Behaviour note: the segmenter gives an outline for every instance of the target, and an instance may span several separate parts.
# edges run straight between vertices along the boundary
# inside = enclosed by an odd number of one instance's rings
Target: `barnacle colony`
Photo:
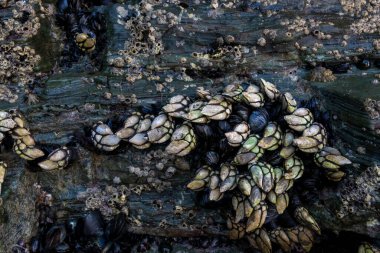
[[[325,169],[326,178],[333,181],[338,181],[345,175],[339,167],[352,163],[334,148],[327,146],[327,132],[323,125],[315,121],[311,110],[307,108],[297,108],[297,102],[290,93],[281,94],[273,83],[260,79],[260,87],[250,83],[227,86],[223,93],[212,95],[209,91],[199,90],[199,99],[192,103],[190,98],[182,95],[173,96],[156,117],[135,112],[125,120],[124,126],[114,134],[106,125],[99,123],[94,125],[92,139],[97,148],[106,151],[116,150],[120,141],[126,141],[138,148],[148,148],[150,144],[170,141],[166,148],[167,153],[182,156],[187,155],[201,145],[204,164],[198,169],[194,178],[186,187],[195,191],[206,191],[209,200],[218,201],[231,191],[233,212],[227,219],[231,239],[238,239],[246,235],[252,246],[264,252],[271,252],[271,242],[275,243],[286,252],[296,247],[300,247],[305,251],[310,251],[316,234],[321,233],[317,223],[307,210],[298,203],[292,204],[293,195],[290,191],[296,180],[303,176],[305,168],[302,153],[312,153],[316,164]],[[296,223],[290,228],[266,228],[267,212],[275,212],[279,215],[285,212],[290,206]]]
[[[67,166],[72,156],[72,152],[66,147],[62,147],[57,149],[53,151],[45,158],[45,152],[38,147],[32,135],[29,130],[25,119],[18,111],[14,110],[8,111],[10,112],[0,111],[0,133],[1,141],[5,136],[5,134],[9,134],[12,138],[14,143],[13,148],[14,152],[18,155],[23,159],[28,161],[37,160],[39,161],[38,165],[44,170],[61,169]]]

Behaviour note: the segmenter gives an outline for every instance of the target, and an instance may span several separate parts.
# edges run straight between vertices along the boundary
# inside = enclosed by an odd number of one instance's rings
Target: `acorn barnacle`
[[[223,96],[217,95],[216,95],[209,100],[206,106],[204,106],[201,112],[202,114],[206,116],[211,120],[224,120],[228,118],[231,115],[232,111],[232,106],[230,102],[226,100]]]
[[[297,179],[301,177],[303,175],[304,169],[303,161],[299,158],[296,156],[292,156],[284,161],[285,174],[284,175],[285,179],[289,179],[287,180],[293,179]]]
[[[292,242],[291,240],[283,228],[279,227],[277,227],[268,233],[269,236],[271,241],[276,244],[280,246],[281,249],[285,252],[290,252],[292,248]]]
[[[361,244],[358,249],[358,253],[378,253],[380,252],[380,248],[378,248],[373,245],[368,243],[369,242],[365,242]]]
[[[17,124],[12,118],[11,114],[8,114],[10,113],[4,111],[0,111],[0,131],[3,132],[7,132],[11,130],[17,126]]]
[[[5,162],[1,161],[0,162],[0,195],[1,193],[1,187],[4,181],[5,175],[6,174],[7,164]]]
[[[60,148],[53,150],[44,161],[38,163],[38,164],[42,169],[47,170],[62,169],[66,167],[69,163],[70,160],[72,156],[72,151],[66,147],[65,146]]]
[[[206,115],[202,114],[202,110],[207,103],[208,102],[200,101],[196,101],[189,106],[189,112],[183,116],[183,118],[193,123],[206,124],[210,121]]]
[[[229,216],[227,218],[227,226],[229,230],[229,238],[235,240],[243,238],[245,234],[246,228],[245,224],[243,223],[238,223],[234,221],[233,217]]]
[[[288,128],[283,136],[282,143],[282,147],[280,151],[280,156],[285,159],[287,159],[295,154],[296,150],[296,148],[293,144],[294,138],[295,140],[295,136],[294,133],[290,130]]]
[[[260,84],[263,91],[266,96],[269,100],[270,102],[274,102],[278,100],[280,98],[281,94],[280,92],[274,84],[263,79],[260,79]]]
[[[251,246],[259,250],[260,252],[265,253],[271,253],[272,251],[272,246],[271,241],[268,235],[268,234],[264,228],[260,228],[262,229],[256,229],[254,232],[247,235],[248,242],[249,242]]]
[[[86,33],[79,33],[75,35],[75,42],[80,49],[85,52],[90,52],[94,50],[95,48],[96,42],[96,38],[94,37],[95,36],[91,37]]]
[[[97,148],[104,151],[112,151],[116,149],[119,145],[120,141],[120,138],[112,132],[111,128],[107,125],[100,121],[98,123],[94,124],[91,130],[91,137],[92,141]]]
[[[220,192],[224,192],[232,190],[237,186],[237,175],[238,173],[236,167],[232,165],[227,163],[223,163],[220,167]]]
[[[304,130],[301,137],[296,138],[293,142],[301,151],[309,153],[315,153],[322,149],[327,143],[327,135],[326,130],[322,124],[315,122],[314,123]]]
[[[257,186],[265,192],[269,192],[274,186],[274,173],[273,168],[270,164],[261,162],[258,162],[258,163],[250,165],[249,170],[253,179]]]
[[[119,129],[115,134],[121,139],[126,141],[136,133],[141,117],[141,113],[137,112],[135,112],[125,120],[123,128]]]
[[[254,206],[253,207],[252,203],[248,197],[240,194],[235,194],[232,198],[232,205],[235,212],[235,222],[239,222],[243,219],[250,216],[252,214]]]
[[[262,156],[264,153],[264,149],[263,149],[258,145],[259,141],[259,136],[257,135],[250,135],[246,141],[244,142],[234,158],[233,162],[238,165],[245,165],[249,163],[253,163],[258,161]]]
[[[341,155],[341,154],[337,149],[330,147],[324,147],[324,148],[317,152],[314,156],[314,160],[317,165],[321,167],[325,168],[329,170],[336,171],[342,166],[351,164],[351,161],[345,157]]]
[[[34,160],[41,157],[45,155],[43,151],[39,149],[35,146],[35,142],[33,138],[29,135],[16,140],[15,141],[13,147],[14,152],[19,155],[22,159],[29,160]]]
[[[198,169],[194,178],[189,184],[188,182],[187,188],[188,188],[195,191],[199,191],[205,189],[205,188],[208,184],[210,180],[210,177],[212,170],[209,166],[202,166],[202,167]]]
[[[241,85],[235,84],[231,84],[226,86],[222,94],[223,96],[231,102],[241,102],[242,98],[243,87]]]
[[[264,99],[264,95],[260,92],[260,88],[258,86],[251,84],[242,92],[242,101],[247,104],[254,108],[258,108],[263,106],[265,101]]]
[[[307,209],[301,206],[298,206],[294,212],[294,216],[296,219],[300,224],[310,228],[319,234],[321,234],[321,230],[318,224],[315,220],[311,215]]]
[[[259,141],[258,146],[264,149],[269,150],[275,150],[279,148],[279,147],[282,143],[282,131],[278,124],[275,122],[270,122],[266,127],[264,131],[264,135],[262,139]]]
[[[255,207],[247,221],[246,230],[248,233],[260,228],[264,225],[267,215],[268,206],[267,205],[265,201],[261,202],[256,206]]]
[[[172,117],[181,118],[185,116],[188,110],[188,108],[190,104],[190,99],[186,96],[181,95],[177,95],[173,97],[172,96],[169,100],[169,103],[162,107],[162,110]]]
[[[190,153],[196,146],[196,139],[194,131],[191,125],[192,124],[185,123],[184,124],[177,128],[174,132],[171,137],[171,141],[167,147],[165,149],[167,153],[172,154],[179,156],[184,156]]]
[[[300,132],[304,131],[307,128],[313,123],[314,118],[310,110],[306,108],[297,108],[292,114],[284,116],[285,121],[287,122],[289,127],[294,130]]]
[[[218,201],[222,199],[224,195],[225,194],[220,191],[220,183],[221,179],[220,178],[219,171],[215,171],[215,170],[211,172],[210,177],[209,187],[210,189],[209,196],[209,200],[214,201]]]
[[[135,133],[132,137],[129,138],[128,142],[132,144],[135,148],[140,149],[145,149],[150,147],[151,146],[151,142],[149,140],[147,132],[151,127],[152,123],[152,119],[153,117],[151,115],[147,114],[139,120]]]
[[[151,125],[151,131],[150,129],[147,133],[148,139],[151,143],[163,143],[170,139],[172,134],[173,134],[174,128],[174,123],[170,116],[169,116],[165,113],[161,112],[158,116],[154,118]]]
[[[250,130],[249,124],[243,121],[235,126],[233,130],[233,131],[225,133],[225,135],[228,141],[229,145],[236,147],[240,146],[243,141],[248,137]]]
[[[297,103],[295,99],[293,97],[291,93],[287,92],[283,94],[281,98],[282,102],[282,109],[288,114],[290,114],[294,112],[297,108]]]
[[[312,230],[304,226],[295,226],[297,227],[290,228],[286,230],[286,233],[291,241],[295,244],[300,245],[307,253],[311,250],[313,243],[315,239],[315,236]]]

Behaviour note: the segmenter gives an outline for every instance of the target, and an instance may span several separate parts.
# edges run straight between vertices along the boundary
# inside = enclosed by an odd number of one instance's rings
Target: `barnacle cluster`
[[[286,27],[289,32],[302,33],[306,35],[308,35],[311,33],[315,34],[316,36],[320,35],[319,32],[319,27],[322,23],[323,22],[312,19],[307,20],[298,16],[298,17],[292,20],[284,19],[286,20],[281,21],[281,25],[286,26]]]
[[[344,11],[352,16],[355,16],[360,18],[359,20],[351,24],[351,30],[355,33],[359,34],[366,33],[371,33],[369,34],[380,32],[379,28],[380,12],[380,4],[378,0],[359,1],[351,0],[340,0],[342,6]]]
[[[342,218],[350,214],[356,214],[360,215],[360,209],[364,208],[367,210],[371,210],[375,212],[380,210],[374,204],[376,200],[377,191],[380,189],[379,182],[380,184],[380,168],[377,164],[373,166],[368,168],[357,177],[353,182],[349,181],[342,185],[340,193],[340,198],[342,202],[341,208],[337,212],[337,217]]]
[[[113,67],[111,71],[117,74],[126,76],[127,81],[132,83],[142,78],[143,75],[148,76],[152,75],[151,71],[142,71],[141,57],[148,57],[160,54],[163,50],[162,35],[154,25],[161,25],[165,24],[171,27],[178,23],[178,16],[171,12],[158,8],[160,5],[162,8],[162,1],[153,1],[145,0],[133,6],[129,5],[127,9],[123,6],[117,7],[118,17],[118,23],[124,26],[125,29],[129,32],[130,38],[126,41],[124,46],[125,50],[121,50],[118,52],[118,56],[111,58],[108,61],[109,65]]]
[[[156,143],[163,143],[171,139],[166,148],[167,153],[179,156],[186,156],[198,147],[203,147],[204,164],[197,171],[194,180],[188,184],[188,188],[196,191],[207,190],[207,198],[212,201],[219,201],[229,192],[233,193],[232,202],[234,213],[228,220],[228,226],[231,231],[230,238],[239,239],[247,233],[254,247],[264,247],[260,240],[268,242],[268,235],[263,226],[268,214],[268,209],[274,207],[278,214],[284,213],[290,202],[289,190],[293,187],[294,181],[302,176],[305,168],[302,157],[313,153],[315,164],[323,169],[327,178],[333,181],[338,181],[345,175],[339,167],[352,163],[336,149],[327,146],[327,132],[323,125],[315,121],[313,114],[308,108],[298,107],[296,101],[290,93],[283,94],[270,82],[260,79],[260,87],[251,83],[233,84],[226,86],[223,93],[214,95],[204,90],[199,90],[199,100],[192,102],[187,96],[177,95],[169,99],[169,103],[162,107],[161,113],[156,117],[138,112],[132,114],[124,121],[124,126],[115,133],[107,131],[100,138],[93,134],[92,139],[98,148],[105,151],[114,150],[120,145],[121,140],[129,142],[138,149],[145,149]],[[294,215],[300,225],[278,232],[287,234],[288,250],[300,245],[305,251],[309,250],[312,244],[317,225],[312,226],[315,222],[305,208],[295,205],[295,210],[302,208],[306,221],[302,221],[296,211]],[[109,126],[98,123],[93,126],[93,132],[98,133]],[[108,138],[112,140],[108,143],[101,143]],[[272,241],[276,242],[276,237],[272,235]],[[270,241],[265,247],[270,248]],[[280,248],[286,248],[280,243]]]
[[[54,150],[46,157],[44,151],[38,147],[32,135],[29,130],[27,123],[23,115],[18,111],[13,109],[8,112],[4,111],[0,111],[0,142],[8,135],[14,140],[13,149],[15,153],[25,160],[30,161],[36,160],[38,162],[38,166],[44,170],[62,169],[67,166],[72,156],[72,151],[64,146]]]
[[[108,186],[103,190],[97,187],[87,189],[86,192],[82,192],[78,194],[78,199],[85,199],[85,206],[86,210],[99,210],[104,218],[108,220],[120,213],[124,213],[127,217],[128,215],[127,199],[130,194],[130,189],[124,185],[121,185],[116,187]]]
[[[229,56],[235,59],[240,59],[242,56],[242,49],[241,45],[236,45],[225,43],[224,44],[219,46],[214,49],[212,49],[205,53],[194,52],[192,55],[194,57],[200,59],[214,60],[221,59],[225,57],[229,57]]]
[[[40,2],[37,0],[25,1],[19,0],[14,3],[14,7],[12,11],[13,16],[5,19],[0,23],[1,27],[0,32],[0,41],[6,40],[10,36],[16,35],[16,36],[24,38],[30,38],[35,35],[36,35],[40,27],[40,21],[38,16],[37,16],[33,5],[34,5]]]
[[[362,244],[361,244],[358,249],[358,253],[376,253],[380,252],[380,249],[371,244],[367,242],[366,242]]]
[[[108,62],[111,67],[111,71],[115,74],[125,76],[127,81],[132,83],[146,76],[150,79],[155,80],[160,77],[153,75],[156,70],[156,65],[149,68],[143,66],[141,57],[149,57],[161,54],[164,49],[162,38],[163,34],[159,31],[159,27],[164,25],[170,28],[178,24],[184,10],[180,5],[177,9],[178,13],[174,10],[166,10],[167,4],[162,1],[144,0],[137,4],[125,6],[120,6],[117,8],[118,16],[118,23],[125,28],[130,36],[126,41],[124,46],[125,50],[119,50],[118,55],[109,57]]]
[[[380,118],[380,101],[374,100],[376,99],[367,98],[364,102],[363,104],[366,112],[369,114],[370,119],[375,120]]]
[[[5,175],[6,174],[7,164],[5,162],[1,161],[0,162],[0,196],[1,194],[1,186],[4,181]],[[1,202],[0,205],[1,207]]]
[[[333,72],[329,69],[322,67],[315,67],[317,68],[313,69],[310,75],[310,81],[323,82],[330,82],[336,80],[336,76],[334,76]]]
[[[36,54],[35,50],[27,46],[18,46],[13,42],[8,43],[0,45],[0,82],[4,84],[10,84],[8,83],[24,85],[28,84],[32,84],[36,75],[34,69],[40,60],[40,55]]]

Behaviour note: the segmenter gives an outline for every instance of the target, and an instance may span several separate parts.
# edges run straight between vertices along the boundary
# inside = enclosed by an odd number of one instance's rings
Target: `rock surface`
[[[2,192],[3,204],[0,208],[0,252],[9,252],[10,247],[20,239],[27,240],[35,232],[37,219],[34,207],[35,195],[32,190],[36,182],[52,195],[61,220],[71,216],[85,213],[85,203],[77,195],[92,187],[102,188],[113,184],[114,177],[119,177],[122,184],[147,184],[147,177],[139,178],[130,173],[130,167],[144,167],[144,159],[150,151],[140,151],[129,146],[111,154],[103,154],[95,151],[78,140],[78,136],[83,136],[85,128],[100,120],[122,117],[126,112],[146,103],[165,103],[167,98],[175,94],[195,95],[195,89],[200,86],[216,90],[237,79],[262,77],[274,82],[282,92],[291,91],[299,101],[316,95],[321,99],[323,108],[330,112],[334,140],[338,148],[355,164],[346,169],[347,176],[341,183],[327,186],[319,194],[320,202],[307,206],[325,231],[350,231],[380,240],[380,222],[378,218],[380,199],[379,185],[380,173],[374,164],[380,163],[380,118],[371,119],[363,104],[366,99],[380,100],[380,86],[375,75],[380,73],[379,69],[374,67],[368,70],[357,69],[354,64],[364,58],[375,62],[379,57],[375,47],[379,32],[357,34],[351,27],[361,21],[360,10],[347,9],[338,1],[294,1],[280,0],[268,7],[261,1],[244,1],[244,5],[234,8],[228,8],[220,3],[219,8],[213,9],[207,1],[197,4],[193,0],[185,10],[174,3],[154,8],[162,8],[178,17],[173,25],[151,21],[162,41],[163,49],[159,55],[137,55],[132,62],[116,68],[114,59],[119,57],[131,35],[118,21],[121,4],[113,4],[94,8],[105,15],[108,27],[106,52],[101,55],[102,67],[85,55],[70,66],[59,67],[60,53],[65,36],[54,24],[54,16],[45,14],[38,34],[31,39],[19,38],[14,43],[31,46],[42,57],[37,70],[47,74],[41,84],[35,85],[33,91],[39,99],[38,103],[28,104],[24,100],[28,93],[21,88],[17,93],[16,84],[6,84],[10,89],[18,94],[18,100],[14,103],[4,100],[0,101],[0,109],[18,108],[26,115],[31,131],[39,144],[45,146],[74,142],[79,157],[70,167],[62,171],[42,172],[31,172],[23,162],[7,148],[2,149],[1,159],[9,164]],[[200,208],[195,201],[195,194],[184,187],[195,171],[192,167],[190,171],[177,169],[174,176],[167,179],[159,172],[161,179],[171,184],[159,193],[154,189],[130,196],[128,202],[130,214],[141,222],[130,226],[130,231],[134,233],[173,237],[224,236],[227,232],[223,216],[219,210]],[[233,45],[240,46],[241,56],[227,55],[212,59],[194,57],[193,52],[206,53],[221,36],[225,41],[234,39]],[[309,82],[310,69],[317,65],[335,69],[344,63],[352,64],[347,73],[335,74],[336,80],[327,82]],[[372,196],[371,207],[358,207],[360,198],[345,206],[342,197],[354,190]],[[378,181],[373,186],[361,189],[367,180],[365,170]],[[1,17],[9,17],[13,4],[0,10]],[[338,212],[353,205],[353,210],[339,219]],[[142,78],[133,82],[126,75],[134,76],[139,72],[143,73]],[[180,205],[185,211],[180,215],[175,215],[173,209]],[[42,3],[46,9],[54,5],[50,0]],[[162,208],[155,208],[156,201],[162,202]],[[263,37],[267,43],[256,43]],[[14,39],[9,37],[1,45]],[[159,227],[165,219],[167,225]],[[132,67],[138,61],[137,70]],[[219,1],[226,4],[233,1]]]

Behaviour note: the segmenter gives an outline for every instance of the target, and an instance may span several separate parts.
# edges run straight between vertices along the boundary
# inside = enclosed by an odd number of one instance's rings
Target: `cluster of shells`
[[[5,18],[2,24],[2,29],[0,29],[0,41],[6,40],[9,37],[15,34],[20,37],[26,38],[30,38],[37,34],[40,27],[40,21],[34,9],[33,5],[40,2],[36,0],[26,1],[20,1],[15,1],[12,11],[13,17]],[[9,1],[5,1],[5,5],[10,5]],[[0,0],[0,6],[2,5]]]
[[[25,85],[33,83],[36,73],[34,73],[34,68],[40,60],[40,55],[36,54],[35,50],[27,46],[19,46],[14,44],[14,41],[6,44],[2,44],[0,47],[0,82],[5,84],[10,83],[17,83]]]
[[[165,24],[173,22],[173,24],[177,23],[175,14],[156,8],[161,4],[161,1],[140,1],[140,3],[136,5],[129,5],[127,9],[123,6],[119,6],[117,9],[118,14],[118,23],[128,30],[131,37],[126,41],[125,46],[126,50],[120,50],[117,56],[108,60],[108,62],[112,67],[112,73],[120,75],[125,75],[128,82],[132,83],[142,78],[144,74],[147,78],[151,75],[141,70],[141,56],[158,55],[163,51],[163,43],[161,37],[162,35],[154,25],[154,23]]]
[[[114,151],[124,140],[139,149],[147,149],[153,144],[169,142],[165,149],[167,153],[179,156],[186,156],[196,149],[209,144],[204,140],[215,134],[214,125],[219,126],[219,131],[225,136],[217,136],[217,151],[197,150],[205,153],[205,164],[198,169],[194,178],[187,187],[195,191],[207,190],[209,201],[220,201],[227,192],[233,192],[232,203],[235,215],[228,218],[228,226],[231,231],[230,236],[234,239],[242,238],[245,234],[254,241],[252,245],[270,253],[270,241],[277,243],[287,252],[297,245],[301,245],[304,250],[310,250],[314,232],[320,232],[317,224],[305,208],[297,207],[295,217],[300,225],[290,229],[279,229],[267,233],[263,227],[267,215],[268,203],[275,205],[278,214],[282,214],[289,204],[288,190],[292,188],[295,181],[303,175],[304,165],[297,152],[310,153],[314,154],[314,162],[325,170],[328,180],[339,181],[345,174],[339,167],[352,163],[336,149],[327,145],[327,132],[323,125],[315,121],[312,112],[306,108],[297,108],[297,103],[290,93],[281,94],[274,84],[261,79],[260,87],[253,84],[238,84],[228,85],[222,94],[211,95],[209,91],[198,89],[199,100],[192,102],[188,97],[181,95],[173,96],[157,116],[135,112],[124,121],[124,126],[114,133],[109,126],[101,122],[96,123],[91,130],[91,137],[94,144],[99,150]],[[277,121],[270,121],[270,117],[267,107],[278,108]],[[278,158],[269,160],[263,159],[266,154],[275,154]],[[222,154],[223,150],[228,152]]]
[[[13,140],[13,151],[21,158],[27,161],[38,160],[38,166],[44,170],[62,169],[67,166],[72,156],[72,151],[64,146],[60,148],[53,150],[50,154],[46,156],[45,152],[37,146],[35,140],[30,132],[25,118],[16,110],[11,110],[8,112],[4,111],[0,111],[0,144],[8,134]],[[6,167],[5,163],[1,163],[0,170],[0,186],[5,174]]]

